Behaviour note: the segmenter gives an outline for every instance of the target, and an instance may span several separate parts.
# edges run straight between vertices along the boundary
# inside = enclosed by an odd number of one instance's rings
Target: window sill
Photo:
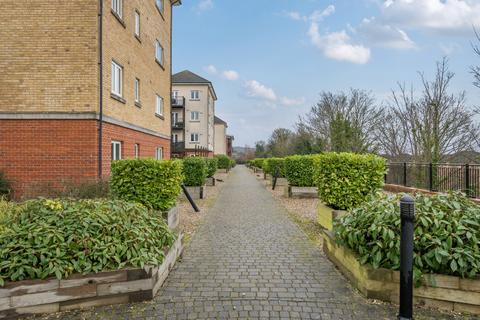
[[[139,43],[142,43],[141,39],[139,35],[134,34],[134,36]]]
[[[113,15],[124,28],[126,28],[126,25],[123,19],[112,9],[111,12]]]
[[[142,106],[141,102],[137,101],[134,102],[136,103],[134,103],[136,107],[141,108],[142,108]]]
[[[200,99],[189,99],[189,101],[200,101]]]
[[[111,93],[111,98],[120,102],[124,104],[126,104],[126,100],[123,98],[113,93]]]
[[[163,64],[156,58],[155,59],[156,63],[164,70],[165,70],[165,68]]]
[[[200,123],[202,121],[198,120],[190,120],[190,122],[196,123]]]
[[[155,115],[156,117],[162,119],[160,120],[165,120],[165,117],[162,115],[156,113]]]

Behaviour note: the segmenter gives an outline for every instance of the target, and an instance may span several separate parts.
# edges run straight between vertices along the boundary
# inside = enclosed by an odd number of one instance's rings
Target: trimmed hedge
[[[446,195],[437,195],[431,196],[418,193],[414,196],[416,211],[414,231],[414,274],[416,281],[420,280],[422,274],[433,273],[466,277],[474,277],[480,274],[480,206],[475,204],[460,193],[453,193]],[[339,243],[351,249],[359,255],[358,259],[363,264],[370,264],[375,268],[381,267],[396,270],[400,269],[400,243],[401,225],[399,201],[402,195],[387,195],[380,193],[335,222],[334,227],[335,237]]]
[[[210,178],[214,176],[218,168],[218,159],[216,158],[204,158],[205,162],[206,162],[207,172],[207,178]]]
[[[206,180],[207,176],[207,167],[206,162],[204,158],[196,157],[188,157],[183,159],[183,164],[184,184],[187,186],[192,186],[192,187],[205,185]]]
[[[251,159],[251,164],[252,166],[257,168],[259,169],[263,169],[263,165],[265,160],[267,159],[263,158],[257,158],[252,160]]]
[[[268,174],[272,175],[272,176],[277,173],[280,175],[277,177],[285,177],[285,159],[283,158],[268,158],[263,161],[263,171]]]
[[[314,163],[315,171],[314,175],[315,183],[318,189],[320,199],[327,205],[336,209],[349,210],[365,202],[369,195],[382,188],[384,181],[384,175],[386,171],[385,159],[371,154],[335,153],[325,153],[314,158]]]
[[[317,156],[311,155],[297,155],[285,158],[285,175],[290,185],[300,187],[312,187],[315,185],[313,176],[314,174],[314,158]]]
[[[227,169],[227,170],[231,168],[231,163],[230,158],[225,155],[217,155],[214,157],[218,159],[218,169]]]
[[[168,210],[175,205],[178,196],[181,190],[181,184],[183,179],[182,170],[182,163],[179,161],[160,161],[152,159],[137,159],[133,160],[123,160],[112,162],[110,188],[113,198],[127,201],[140,203],[146,207],[151,209],[164,211]]]
[[[141,204],[121,201],[93,200],[56,200],[40,199],[27,202],[20,207],[20,213],[12,213],[7,230],[0,234],[0,286],[3,286],[5,281],[16,281],[54,277],[58,279],[66,278],[73,273],[95,273],[132,267],[141,269],[146,265],[158,266],[163,262],[167,249],[175,242],[175,236],[169,229],[161,215],[154,214]]]

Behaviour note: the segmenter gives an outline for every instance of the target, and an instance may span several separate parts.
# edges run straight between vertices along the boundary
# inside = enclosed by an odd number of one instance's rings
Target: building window
[[[179,113],[177,112],[173,112],[172,115],[172,124],[175,125],[180,121],[178,121],[179,117]]]
[[[156,40],[155,47],[155,57],[157,62],[163,67],[164,63],[164,57],[163,48],[159,40]]]
[[[193,133],[192,132],[190,141],[194,143],[198,143],[199,141],[199,134],[197,133]]]
[[[123,0],[112,0],[112,10],[118,17],[122,18],[123,11],[122,8],[122,4]]]
[[[176,90],[172,92],[172,97],[173,99],[177,99],[179,95],[179,91],[177,90]]]
[[[123,74],[123,70],[122,66],[119,65],[113,61],[112,62],[112,87],[111,92],[115,95],[122,97],[122,88]]]
[[[134,82],[134,91],[135,101],[136,103],[140,103],[140,81],[137,77]]]
[[[191,93],[191,100],[199,100],[200,98],[200,91],[198,90],[192,90]]]
[[[135,145],[134,143],[134,155],[135,159],[138,159],[139,157],[140,149],[140,145],[136,143]]]
[[[112,147],[111,153],[111,157],[112,161],[121,160],[122,158],[122,143],[118,141],[112,141],[111,145]]]
[[[191,114],[191,120],[194,121],[199,121],[199,114],[201,114],[197,111],[192,111]]]
[[[162,160],[163,158],[163,147],[157,147],[156,150],[156,160]]]
[[[156,5],[159,11],[163,14],[164,14],[164,0],[156,0]]]
[[[135,14],[135,19],[134,32],[136,37],[139,38],[140,38],[140,13],[137,11],[135,11],[134,16]]]
[[[163,98],[158,95],[156,95],[156,114],[162,116],[163,116],[164,108],[164,103]]]
[[[173,134],[172,137],[172,141],[173,143],[177,143],[178,141],[178,134]]]

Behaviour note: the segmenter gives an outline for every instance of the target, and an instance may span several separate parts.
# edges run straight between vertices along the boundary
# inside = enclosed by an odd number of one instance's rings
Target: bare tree
[[[311,108],[310,112],[304,117],[300,117],[298,126],[302,126],[312,133],[315,138],[324,143],[326,151],[343,151],[360,152],[375,151],[378,147],[373,133],[381,118],[381,110],[375,106],[375,99],[371,93],[363,90],[351,89],[348,93],[342,92],[338,93],[324,92],[321,93],[319,102]]]
[[[438,64],[434,81],[427,80],[423,73],[419,73],[424,90],[419,98],[415,98],[413,89],[409,90],[403,85],[399,84],[398,92],[393,91],[391,109],[400,122],[407,141],[407,151],[412,154],[415,160],[438,163],[446,156],[454,153],[471,149],[471,136],[475,126],[473,120],[474,112],[466,107],[465,91],[455,94],[450,94],[448,90],[454,74],[448,70],[448,60],[445,58]]]

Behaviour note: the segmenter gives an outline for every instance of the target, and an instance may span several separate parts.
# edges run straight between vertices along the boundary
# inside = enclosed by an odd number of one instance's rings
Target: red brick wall
[[[96,178],[98,174],[98,122],[94,120],[0,120],[0,171],[4,172],[13,185],[14,196],[19,199],[26,189],[35,184],[50,183],[56,185],[66,180],[82,180]],[[115,125],[104,123],[103,154],[103,175],[107,177],[110,173],[111,149],[111,140],[117,140],[122,142],[122,158],[134,158],[134,143],[140,144],[140,157],[154,157],[156,146],[164,147],[164,159],[170,159],[170,140],[161,138]]]

